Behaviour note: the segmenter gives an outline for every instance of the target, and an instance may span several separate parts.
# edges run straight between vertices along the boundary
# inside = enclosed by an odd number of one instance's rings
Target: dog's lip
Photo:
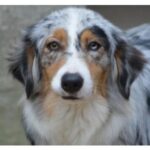
[[[81,98],[74,96],[62,96],[63,99],[68,100],[79,100]]]

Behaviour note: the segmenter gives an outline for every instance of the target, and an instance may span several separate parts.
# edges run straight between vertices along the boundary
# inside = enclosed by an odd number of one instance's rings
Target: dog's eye
[[[94,42],[90,42],[88,45],[88,50],[97,51],[101,46],[98,42],[92,41]]]
[[[59,50],[60,48],[60,44],[58,42],[54,41],[53,41],[48,44],[48,48],[51,50]]]

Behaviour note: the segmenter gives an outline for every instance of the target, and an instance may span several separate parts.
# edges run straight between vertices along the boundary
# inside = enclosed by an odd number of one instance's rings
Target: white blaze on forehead
[[[74,54],[76,53],[76,51],[75,47],[76,43],[75,43],[77,40],[76,41],[77,37],[78,26],[79,24],[78,25],[79,20],[79,16],[78,16],[79,14],[77,13],[72,9],[69,10],[68,24],[67,28],[69,40],[68,38],[68,52],[70,52]]]
[[[74,9],[70,9],[68,12],[68,19],[66,29],[68,36],[68,46],[66,50],[69,54],[66,59],[66,63],[61,67],[53,78],[52,82],[51,83],[52,88],[56,93],[61,95],[64,96],[64,94],[68,94],[62,89],[61,84],[61,80],[63,75],[67,73],[78,73],[83,79],[84,80],[83,85],[79,92],[77,94],[78,97],[83,97],[81,98],[89,97],[92,93],[93,84],[91,76],[89,70],[88,66],[87,66],[83,57],[80,57],[81,53],[78,52],[76,48],[76,42],[80,42],[77,39],[78,35],[77,34],[79,29],[79,25],[81,25],[81,19],[80,15],[82,15],[78,12],[74,12],[76,11]]]

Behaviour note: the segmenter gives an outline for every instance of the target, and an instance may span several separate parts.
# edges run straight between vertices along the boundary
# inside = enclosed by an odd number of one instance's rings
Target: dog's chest
[[[102,105],[98,103],[96,103],[88,106],[84,108],[80,108],[80,107],[76,108],[73,106],[65,108],[66,107],[59,107],[55,114],[49,118],[45,117],[47,118],[42,119],[35,116],[34,120],[36,120],[36,125],[34,125],[35,121],[31,123],[32,119],[29,124],[32,124],[32,128],[36,129],[36,132],[44,139],[46,144],[94,144],[98,143],[97,138],[97,132],[101,132],[102,127],[108,116],[108,112],[109,112],[107,107]]]
[[[49,123],[49,132],[50,144],[83,144],[87,144],[92,134],[93,134],[97,127],[96,128],[96,124],[92,126],[94,127],[92,129],[91,122],[83,118],[80,118],[79,116],[76,118],[69,118],[62,120],[52,121],[54,122]]]
[[[106,120],[108,113],[107,109],[106,107],[102,108],[103,107],[96,105],[98,106],[92,106],[85,108],[74,108],[72,107],[67,110],[62,110],[61,115],[59,112],[58,116],[56,116],[52,117],[49,123],[48,122],[49,126],[50,140],[52,143],[53,144],[93,144],[91,143],[94,139],[92,138],[94,138],[97,132],[101,132],[99,130],[102,126],[103,124]]]

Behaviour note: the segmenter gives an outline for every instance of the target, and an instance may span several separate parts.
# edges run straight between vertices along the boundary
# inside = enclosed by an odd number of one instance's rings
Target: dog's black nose
[[[61,81],[61,85],[64,90],[65,91],[69,93],[73,93],[78,92],[81,88],[83,84],[83,78],[77,73],[67,73],[65,74],[64,74]]]

